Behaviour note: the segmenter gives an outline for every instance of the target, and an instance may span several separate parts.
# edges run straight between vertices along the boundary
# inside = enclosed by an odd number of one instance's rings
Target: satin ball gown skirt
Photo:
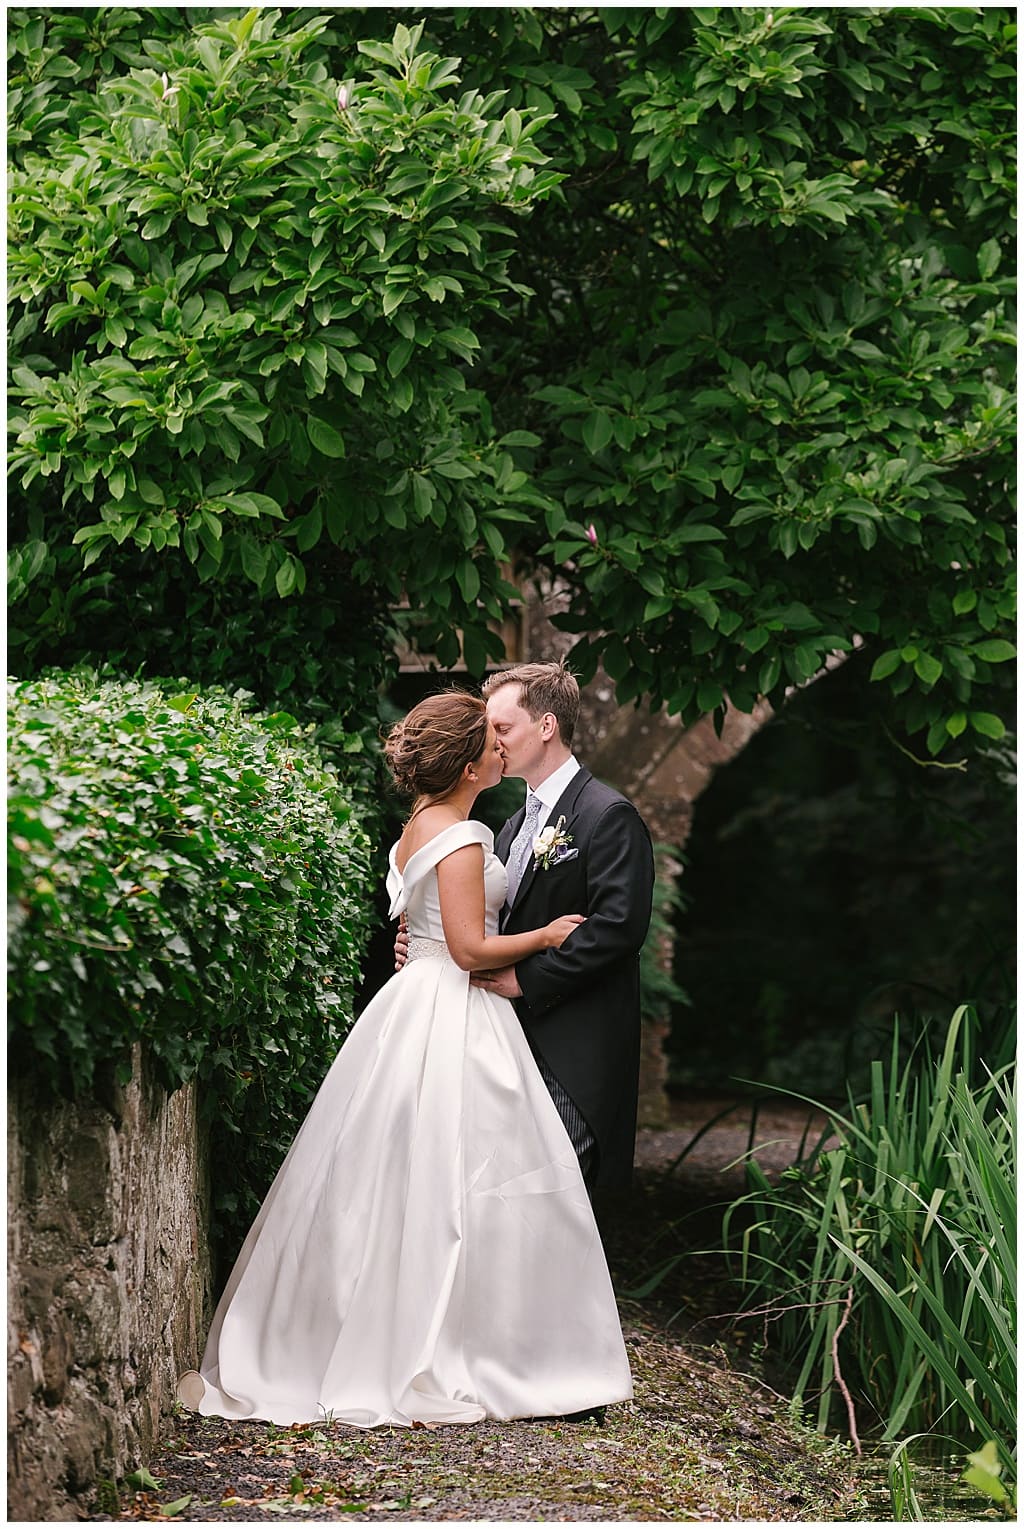
[[[206,1414],[287,1424],[328,1418],[361,1427],[560,1415],[630,1398],[632,1387],[614,1296],[595,1220],[572,1148],[509,1002],[483,992],[443,953],[413,960],[384,986],[359,1019],[337,1056],[247,1237],[215,1315],[200,1372],[182,1381],[181,1399]]]

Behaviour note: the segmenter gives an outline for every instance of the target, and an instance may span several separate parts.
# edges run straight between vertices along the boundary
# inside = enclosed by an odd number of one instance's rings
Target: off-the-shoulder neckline
[[[418,857],[422,855],[446,835],[455,830],[463,829],[469,826],[481,830],[493,839],[493,835],[486,825],[474,819],[466,819],[448,825],[429,839],[408,857],[404,870],[399,868],[397,858],[398,841],[392,846],[389,857],[392,868],[404,883],[408,875],[409,868]]]

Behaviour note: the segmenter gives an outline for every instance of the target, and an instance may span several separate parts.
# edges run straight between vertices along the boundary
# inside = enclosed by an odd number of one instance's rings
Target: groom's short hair
[[[567,747],[571,745],[580,710],[580,692],[578,682],[564,660],[551,662],[522,664],[498,671],[488,677],[480,688],[485,699],[504,685],[515,684],[521,688],[520,703],[533,719],[538,720],[547,713],[554,714],[562,743]]]

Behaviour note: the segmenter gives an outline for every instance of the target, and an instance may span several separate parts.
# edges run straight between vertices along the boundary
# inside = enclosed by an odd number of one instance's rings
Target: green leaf
[[[982,280],[988,280],[995,275],[1001,261],[1001,251],[998,242],[994,239],[989,239],[982,244],[978,251],[978,271]]]
[[[933,755],[937,755],[948,741],[948,734],[945,719],[939,718],[929,726],[926,738],[926,748]]]
[[[773,516],[775,512],[771,506],[766,504],[753,504],[742,506],[736,510],[729,522],[730,526],[740,526],[761,519]]]
[[[397,377],[405,368],[412,354],[414,347],[413,341],[402,339],[394,344],[388,354],[387,367],[389,374],[393,377]]]
[[[466,560],[456,565],[455,573],[457,582],[464,601],[469,604],[475,601],[480,590],[481,584],[479,572],[473,560]]]
[[[796,553],[799,543],[799,524],[791,519],[784,522],[779,526],[777,536],[779,548],[787,560]]]
[[[997,715],[990,713],[978,711],[970,711],[968,717],[971,727],[976,732],[997,741],[1002,739],[1006,733],[1005,725]]]
[[[143,1467],[125,1476],[125,1483],[137,1489],[159,1490],[163,1484],[163,1479],[154,1478],[147,1468]]]
[[[1005,1503],[1010,1501],[1010,1495],[1001,1480],[1002,1468],[995,1441],[990,1439],[985,1443],[981,1449],[968,1455],[968,1468],[964,1471],[962,1480],[977,1489],[996,1502]]]
[[[295,591],[297,583],[297,569],[296,560],[287,554],[285,559],[279,566],[275,575],[275,585],[279,596],[284,599]]]
[[[426,519],[430,513],[435,499],[435,491],[432,484],[421,474],[415,472],[411,477],[413,503],[416,514],[421,521]]]
[[[892,649],[881,654],[872,667],[869,677],[869,681],[878,681],[887,677],[898,669],[903,661],[900,650]]]
[[[644,623],[658,619],[674,609],[676,601],[670,596],[658,596],[647,601],[644,608],[643,619]]]
[[[591,454],[595,455],[606,447],[612,438],[613,429],[610,417],[605,411],[597,410],[589,414],[583,425],[582,434],[584,443]]]
[[[479,349],[479,341],[471,330],[464,327],[454,326],[438,332],[435,339],[467,359],[472,359],[472,352]]]
[[[719,527],[704,523],[695,523],[691,522],[674,527],[671,533],[671,540],[673,544],[677,544],[727,540],[725,534]]]
[[[477,475],[473,468],[464,462],[452,460],[438,460],[432,464],[433,471],[449,480],[462,481],[475,478]]]
[[[247,518],[257,518],[261,516],[268,516],[275,519],[284,519],[285,515],[279,503],[272,496],[262,493],[246,492],[223,495],[218,502],[228,509]]]
[[[920,653],[914,662],[914,669],[919,678],[928,685],[934,685],[943,673],[943,665],[931,655],[924,653]]]
[[[305,553],[312,549],[320,539],[322,531],[322,512],[320,506],[316,503],[310,511],[296,523],[296,545],[299,551]]]
[[[986,639],[977,643],[972,644],[969,651],[976,657],[988,663],[998,663],[1013,660],[1016,656],[1016,650],[1013,644],[1003,639]]]
[[[240,552],[243,571],[247,577],[259,586],[263,583],[267,569],[269,556],[267,547],[256,542],[246,535],[240,542]]]
[[[306,422],[306,428],[311,444],[323,455],[336,460],[345,457],[345,442],[341,434],[331,425],[317,416],[310,414]]]

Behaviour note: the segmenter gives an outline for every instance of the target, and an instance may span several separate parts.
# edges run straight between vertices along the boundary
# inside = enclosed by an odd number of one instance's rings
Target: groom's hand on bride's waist
[[[479,987],[493,994],[513,1000],[523,995],[517,979],[515,966],[504,968],[475,972],[470,975],[470,984]]]
[[[401,971],[408,960],[408,947],[409,939],[404,912],[400,917],[399,927],[396,936],[394,949],[395,971]]]

